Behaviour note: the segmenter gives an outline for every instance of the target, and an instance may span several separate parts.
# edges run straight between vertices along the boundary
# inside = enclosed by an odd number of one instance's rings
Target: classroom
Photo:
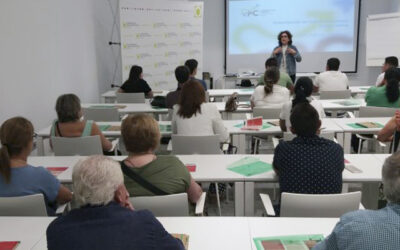
[[[400,137],[400,48],[400,0],[136,0],[1,0],[0,5],[0,190],[0,250],[13,249],[236,249],[240,250],[295,249],[400,249],[400,153],[398,149]]]

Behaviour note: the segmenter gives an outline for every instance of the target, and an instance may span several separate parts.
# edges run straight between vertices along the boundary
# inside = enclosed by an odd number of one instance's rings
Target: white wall
[[[48,125],[55,116],[54,107],[56,98],[63,93],[74,92],[85,102],[99,101],[99,94],[110,88],[110,82],[121,83],[120,51],[118,46],[108,46],[108,40],[119,41],[119,18],[117,8],[119,0],[0,0],[0,123],[12,116],[21,115],[31,119],[37,128],[42,128]],[[212,73],[215,79],[223,75],[224,69],[224,31],[224,0],[204,0],[204,70]],[[350,75],[351,80],[359,84],[373,83],[380,72],[379,68],[365,68],[365,22],[367,15],[400,11],[399,0],[361,0],[361,8],[358,73]],[[113,29],[114,15],[117,21]]]
[[[24,116],[33,121],[34,125],[37,129],[48,125],[55,116],[54,106],[56,98],[61,94],[71,92],[77,94],[83,101],[99,101],[99,77],[97,65],[97,54],[95,49],[94,14],[93,4],[95,0],[88,1],[72,0],[1,0],[0,5],[0,91],[0,122],[17,115]]]

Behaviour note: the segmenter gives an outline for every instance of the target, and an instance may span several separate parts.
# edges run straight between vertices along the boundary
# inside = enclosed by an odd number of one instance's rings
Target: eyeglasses
[[[286,37],[287,38],[289,36],[285,35],[281,35],[281,38]]]

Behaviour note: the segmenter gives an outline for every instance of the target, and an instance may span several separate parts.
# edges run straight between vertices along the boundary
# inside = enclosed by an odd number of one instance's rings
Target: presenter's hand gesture
[[[279,47],[277,48],[272,52],[276,55],[282,52],[282,48],[281,47]]]
[[[288,47],[287,52],[293,55],[295,55],[297,53],[296,50],[292,49],[293,48],[289,48]]]

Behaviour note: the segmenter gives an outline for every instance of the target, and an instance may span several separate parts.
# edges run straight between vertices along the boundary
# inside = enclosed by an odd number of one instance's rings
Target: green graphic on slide
[[[333,32],[336,24],[335,19],[335,13],[332,11],[320,11],[312,10],[314,11],[308,11],[306,15],[311,19],[308,21],[300,21],[297,23],[302,23],[303,28],[296,32],[296,36],[300,37],[305,36],[309,34],[318,29],[323,29],[328,32]],[[267,30],[263,25],[253,24],[243,24],[235,29],[232,36],[233,43],[244,53],[253,53],[251,43],[246,42],[246,37],[243,36],[244,32],[253,31],[268,39],[275,38],[277,34],[275,31]],[[306,24],[303,23],[306,22]]]

